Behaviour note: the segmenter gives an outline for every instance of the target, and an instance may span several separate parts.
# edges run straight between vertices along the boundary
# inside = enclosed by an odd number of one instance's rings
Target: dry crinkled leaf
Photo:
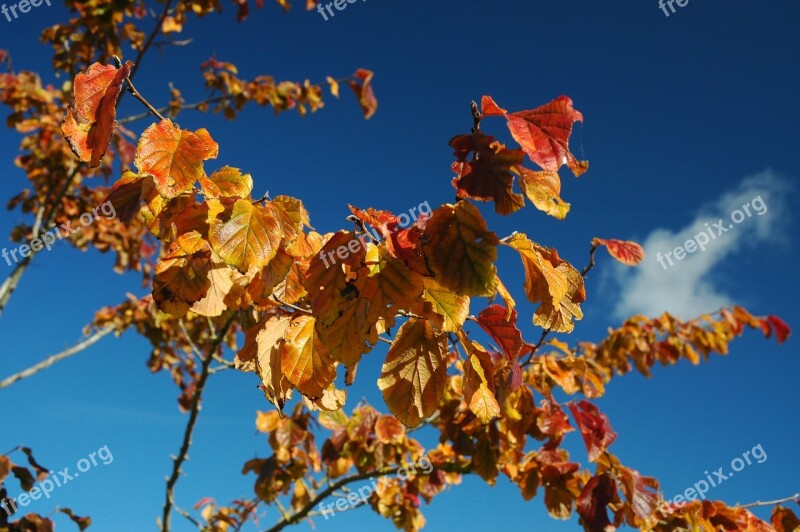
[[[560,258],[555,250],[541,246],[531,241],[523,233],[516,233],[507,244],[519,252],[526,272],[525,288],[528,299],[534,303],[542,303],[533,316],[533,324],[557,332],[571,332],[574,327],[574,320],[581,320],[583,315],[579,305],[587,299],[582,275],[570,264]]]
[[[256,370],[263,383],[262,388],[267,399],[281,409],[291,396],[292,385],[282,372],[282,361],[281,352],[285,334],[291,320],[291,316],[269,316],[253,328],[255,332]]]
[[[631,241],[625,241],[613,239],[608,239],[594,238],[592,241],[592,246],[605,246],[613,258],[622,263],[629,266],[637,266],[645,257],[645,253],[643,249],[638,243]]]
[[[279,222],[267,208],[244,199],[239,199],[231,206],[218,213],[219,203],[215,200],[209,200],[209,216],[214,216],[209,231],[209,240],[213,249],[228,264],[244,273],[253,268],[262,269],[274,258],[280,245],[281,236]]]
[[[447,354],[447,336],[441,333],[437,334],[426,320],[409,319],[399,330],[384,362],[378,386],[390,411],[407,427],[415,427],[434,412],[445,389],[447,374],[446,358]]]
[[[191,190],[195,182],[205,176],[203,161],[217,157],[219,148],[206,129],[201,129],[194,132],[183,130],[174,125],[170,119],[166,119],[152,125],[145,130],[140,139],[137,148],[135,162],[140,174],[152,176],[159,192],[164,197],[171,198]]]
[[[97,167],[111,140],[116,121],[116,104],[124,81],[128,76],[133,63],[129,61],[118,69],[111,65],[92,64],[86,72],[79,73],[75,78],[74,87],[75,100],[70,106],[62,124],[62,131],[72,150],[81,161],[88,162],[90,167]]]
[[[459,201],[456,205],[446,204],[436,210],[427,222],[424,233],[426,240],[423,248],[427,262],[439,284],[460,295],[473,296],[491,296],[496,290],[496,270],[494,263],[497,257],[497,245],[499,241],[494,233],[489,231],[485,221],[476,207],[466,201]]]

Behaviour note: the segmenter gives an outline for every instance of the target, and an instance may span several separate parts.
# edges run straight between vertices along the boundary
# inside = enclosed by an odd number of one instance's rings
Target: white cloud
[[[677,231],[660,228],[653,230],[643,243],[647,257],[637,268],[620,267],[613,273],[620,287],[620,299],[614,311],[616,317],[623,319],[635,314],[657,316],[666,311],[683,318],[688,318],[732,304],[734,300],[715,283],[714,273],[719,265],[741,250],[743,246],[754,247],[767,242],[785,242],[790,213],[788,209],[788,194],[792,188],[787,180],[769,170],[743,180],[736,189],[723,194],[719,199],[701,208],[689,224]],[[701,233],[708,235],[709,227],[713,231],[714,239],[709,236],[705,251],[698,249],[681,260],[676,260],[673,253],[668,260],[665,255]],[[728,231],[718,235],[719,230],[711,227],[723,218],[723,225]],[[750,209],[750,216],[745,215],[743,207],[746,203]]]

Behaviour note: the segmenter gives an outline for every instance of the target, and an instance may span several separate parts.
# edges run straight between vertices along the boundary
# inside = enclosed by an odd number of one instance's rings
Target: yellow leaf
[[[445,334],[435,332],[427,320],[411,319],[400,328],[383,365],[381,376],[378,381],[378,386],[390,411],[407,427],[413,427],[418,425],[435,411],[445,389],[447,377],[447,338]]]
[[[244,273],[253,268],[262,269],[274,258],[278,250],[281,238],[278,222],[267,209],[259,205],[254,205],[248,200],[238,199],[231,208],[225,210],[214,217],[209,230],[209,239],[212,247],[226,263]]]

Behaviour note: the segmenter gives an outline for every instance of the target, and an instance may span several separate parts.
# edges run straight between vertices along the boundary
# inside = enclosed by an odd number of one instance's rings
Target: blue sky
[[[323,81],[326,75],[343,76],[362,66],[374,70],[380,110],[366,122],[350,93],[307,118],[251,107],[233,123],[216,116],[186,113],[178,119],[183,128],[207,127],[220,146],[219,166],[227,164],[252,172],[258,191],[303,198],[318,231],[334,230],[346,225],[347,203],[404,212],[426,200],[433,206],[452,199],[449,138],[470,128],[469,101],[489,93],[508,110],[529,109],[567,93],[586,117],[572,138],[575,154],[590,161],[590,171],[578,180],[564,173],[562,195],[573,207],[565,222],[550,219],[531,207],[504,219],[485,211],[491,228],[502,236],[519,229],[582,267],[592,236],[632,239],[645,243],[649,255],[639,272],[626,271],[603,255],[587,283],[586,317],[567,340],[598,340],[626,314],[672,310],[686,318],[715,308],[719,302],[743,304],[755,314],[778,314],[797,329],[797,211],[796,131],[800,77],[795,66],[800,5],[791,1],[709,3],[694,0],[667,18],[654,0],[531,2],[356,2],[327,22],[317,12],[294,11],[287,16],[269,0],[244,23],[236,25],[233,5],[223,1],[223,14],[192,21],[183,38],[193,38],[190,46],[153,51],[137,75],[137,87],[153,102],[165,104],[170,80],[193,102],[203,96],[198,65],[210,55],[238,64],[243,78],[268,73],[280,79]],[[797,454],[800,359],[795,338],[780,347],[752,331],[732,345],[731,355],[698,367],[658,368],[650,381],[634,374],[613,380],[600,404],[620,436],[612,448],[627,465],[660,479],[666,495],[675,495],[760,443],[769,459],[750,466],[707,494],[732,504],[787,496],[799,491],[800,461]],[[47,514],[55,503],[92,516],[98,530],[150,530],[160,512],[170,453],[176,453],[186,418],[175,407],[176,390],[166,374],[150,375],[145,365],[149,350],[145,341],[129,332],[121,339],[108,338],[77,357],[0,393],[4,417],[0,450],[25,442],[45,465],[61,470],[107,444],[115,461],[95,468],[28,509]],[[110,271],[114,258],[93,252],[83,254],[63,245],[38,257],[0,320],[2,378],[72,344],[98,307],[121,302],[126,292],[143,295],[137,275],[119,276]],[[224,501],[251,494],[254,478],[239,475],[243,462],[269,452],[264,437],[254,431],[255,410],[268,410],[253,375],[224,372],[211,379],[185,477],[177,486],[177,502],[187,508],[206,495]],[[501,478],[493,489],[469,478],[425,509],[429,530],[575,529],[547,518],[541,498],[525,504],[516,489]],[[16,68],[46,72],[46,81],[60,83],[49,72],[50,52],[38,43],[41,29],[68,16],[62,4],[40,7],[10,23],[0,17],[0,48],[10,50]],[[666,251],[760,195],[769,210],[742,221],[707,248],[665,271],[656,261],[656,253]],[[10,163],[20,137],[2,129],[0,169],[4,202],[25,186],[24,175]],[[365,509],[316,522],[320,530],[391,529],[391,524]],[[383,353],[379,348],[363,363],[349,405],[362,396],[381,405],[375,385]],[[501,253],[500,272],[521,301],[521,269],[511,254]],[[18,212],[1,212],[0,231],[6,233],[23,218]],[[569,448],[585,463],[580,436],[573,434]],[[123,116],[141,111],[129,97],[119,111]],[[502,122],[484,124],[484,128],[500,135]],[[533,341],[540,333],[528,324],[522,330]],[[524,324],[534,309],[520,304]],[[175,530],[192,529],[176,515]],[[272,510],[263,524],[278,519]]]

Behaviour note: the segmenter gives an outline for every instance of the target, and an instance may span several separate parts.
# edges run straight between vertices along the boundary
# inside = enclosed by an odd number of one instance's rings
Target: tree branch
[[[343,478],[334,483],[329,483],[328,487],[307,503],[304,507],[287,518],[283,518],[272,527],[264,532],[278,532],[282,530],[286,527],[297,523],[302,519],[308,516],[317,505],[335,492],[352,483],[372,478],[379,478],[394,474],[405,466],[402,464],[395,466],[365,473],[360,473]],[[445,465],[444,467],[434,468],[445,471],[466,474],[472,473],[472,469],[469,465],[462,467],[455,465]]]
[[[738,504],[734,507],[743,508],[747,508],[765,506],[772,506],[784,503],[785,502],[800,501],[800,491],[791,496],[786,498],[769,501],[757,501],[752,503],[744,504]]]
[[[171,512],[174,506],[174,488],[181,474],[181,466],[188,458],[188,452],[192,442],[192,436],[201,407],[201,399],[210,371],[211,364],[214,359],[214,354],[224,340],[225,336],[232,325],[237,314],[233,313],[219,330],[209,345],[206,355],[202,361],[202,368],[200,377],[197,382],[191,405],[190,412],[179,453],[174,459],[172,473],[167,480],[165,501],[161,523],[161,532],[169,532],[171,524]]]
[[[73,346],[55,355],[53,355],[33,366],[29,368],[0,381],[0,389],[7,387],[22,379],[30,377],[62,360],[68,358],[89,347],[114,330],[114,327],[110,326],[97,331],[92,335]]]
[[[4,281],[0,287],[0,314],[1,314],[31,262],[33,258],[39,252],[31,248],[30,254],[15,266],[12,272]],[[67,193],[75,178],[79,172],[79,167],[76,167],[67,178],[64,186],[56,197],[51,205],[51,209],[48,215],[43,219],[41,209],[36,219],[34,226],[34,239],[42,236],[48,229],[55,219],[58,205]]]

